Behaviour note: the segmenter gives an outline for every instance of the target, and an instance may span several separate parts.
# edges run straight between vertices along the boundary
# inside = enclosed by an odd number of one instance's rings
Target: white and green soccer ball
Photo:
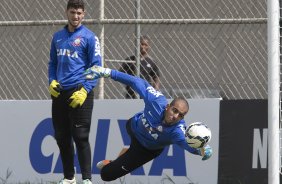
[[[194,122],[189,125],[186,130],[185,133],[186,140],[190,146],[190,147],[197,148],[201,148],[205,146],[210,141],[211,137],[211,131],[206,124],[205,124],[201,122]]]

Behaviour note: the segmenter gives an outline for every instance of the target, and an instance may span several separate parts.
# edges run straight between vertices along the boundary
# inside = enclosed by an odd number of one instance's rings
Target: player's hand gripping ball
[[[211,137],[211,131],[208,127],[208,126],[201,122],[195,122],[191,124],[190,124],[186,130],[185,134],[186,140],[190,146],[190,147],[197,148],[201,148],[205,146],[210,141]]]

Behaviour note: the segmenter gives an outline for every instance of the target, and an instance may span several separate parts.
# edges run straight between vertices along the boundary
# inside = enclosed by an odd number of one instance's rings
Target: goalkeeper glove
[[[57,98],[60,94],[61,89],[62,89],[60,85],[56,80],[52,80],[52,81],[49,86],[49,92],[51,95],[52,96]]]
[[[80,90],[74,92],[70,98],[69,100],[71,101],[69,105],[70,106],[73,108],[79,107],[82,106],[82,105],[84,102],[87,96],[87,90],[86,92],[85,88],[82,87]]]
[[[201,153],[202,157],[203,155],[202,160],[208,160],[212,155],[212,148],[208,145],[206,145],[206,146],[200,149]]]
[[[108,77],[109,77],[111,73],[111,69],[107,68],[104,68],[100,66],[95,65],[87,69],[84,73],[86,79],[97,79],[103,77],[107,78]]]

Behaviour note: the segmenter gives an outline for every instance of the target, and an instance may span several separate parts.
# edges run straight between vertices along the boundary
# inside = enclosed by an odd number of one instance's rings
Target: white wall
[[[29,181],[37,183],[47,181],[58,181],[62,176],[60,167],[56,167],[59,153],[55,140],[51,135],[53,131],[51,124],[51,101],[0,101],[1,120],[0,137],[0,177],[5,179],[7,170],[13,171],[8,182]],[[163,160],[153,161],[146,164],[140,171],[144,171],[144,175],[134,175],[128,174],[124,179],[129,183],[138,182],[136,183],[160,184],[168,175],[176,183],[187,183],[192,181],[201,184],[217,184],[218,158],[219,116],[219,99],[212,99],[198,100],[194,99],[189,101],[190,105],[190,111],[185,119],[187,123],[198,121],[204,122],[212,129],[212,137],[210,145],[213,147],[214,155],[209,161],[201,161],[201,157],[193,155],[171,146],[170,147],[167,155],[163,155]],[[103,157],[110,159],[114,159],[124,145],[122,134],[118,125],[118,120],[126,120],[138,111],[142,110],[143,104],[143,100],[96,100],[94,106],[90,139],[92,150],[93,160]],[[96,163],[94,163],[92,172],[95,183],[103,183],[100,178],[98,171],[95,167]],[[108,130],[104,128],[97,130],[98,122],[102,125],[109,123],[109,134],[100,131]],[[163,163],[170,163],[169,168],[162,169]],[[81,181],[81,174],[76,174],[77,179]],[[107,123],[102,124],[100,121],[104,119]],[[118,180],[110,183],[122,183]],[[183,164],[185,165],[184,169],[180,169]],[[100,137],[96,138],[97,132]],[[106,138],[101,138],[102,134]],[[182,173],[186,168],[186,173]],[[176,150],[174,153],[173,148]],[[94,153],[96,149],[97,153]]]

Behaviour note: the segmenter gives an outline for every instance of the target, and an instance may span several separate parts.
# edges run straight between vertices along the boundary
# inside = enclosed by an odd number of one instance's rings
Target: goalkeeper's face
[[[85,14],[84,10],[82,8],[74,9],[76,8],[71,8],[66,11],[68,22],[68,26],[70,31],[74,31],[74,29],[80,26]]]
[[[172,125],[178,122],[182,119],[183,119],[186,114],[187,114],[189,109],[188,108],[187,104],[183,101],[179,100],[172,104],[168,104],[165,111],[165,117],[164,119],[166,124],[168,125]]]

